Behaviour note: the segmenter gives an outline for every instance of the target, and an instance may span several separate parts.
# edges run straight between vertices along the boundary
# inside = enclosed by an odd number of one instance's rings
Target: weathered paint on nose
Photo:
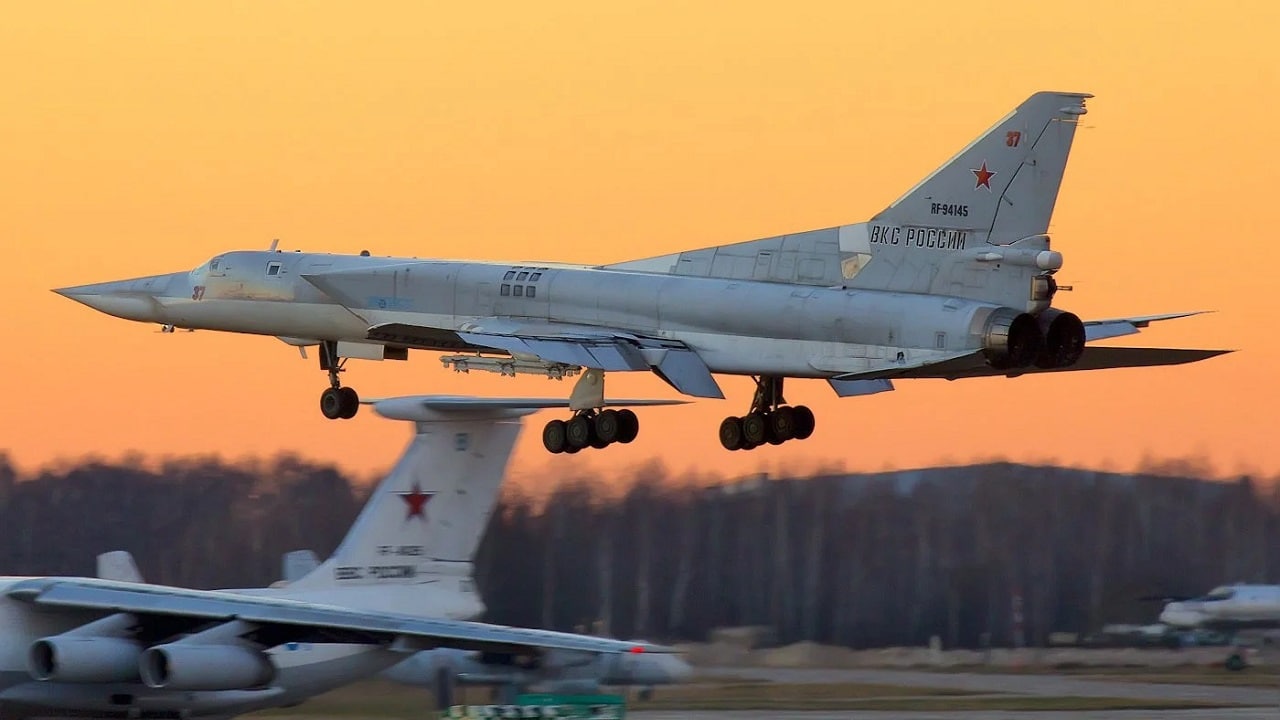
[[[182,290],[186,284],[183,280],[187,273],[173,273],[132,279],[54,289],[54,292],[104,313],[120,318],[144,322],[165,322],[163,298],[170,297],[175,290]]]

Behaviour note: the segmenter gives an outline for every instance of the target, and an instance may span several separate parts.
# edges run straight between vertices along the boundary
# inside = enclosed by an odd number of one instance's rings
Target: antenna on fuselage
[[[276,251],[279,243],[279,239],[273,239],[268,249],[268,252]]]

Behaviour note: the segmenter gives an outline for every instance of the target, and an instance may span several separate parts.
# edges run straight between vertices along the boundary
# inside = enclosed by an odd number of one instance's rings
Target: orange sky
[[[639,441],[602,452],[547,458],[537,437],[545,412],[517,448],[516,473],[637,463],[660,453],[672,467],[736,473],[793,464],[876,469],[995,457],[1128,469],[1146,457],[1206,456],[1219,472],[1280,471],[1275,441],[1280,341],[1275,330],[1277,127],[1280,116],[1280,3],[709,3],[704,5],[625,3],[428,3],[86,3],[12,4],[0,26],[0,332],[6,343],[0,447],[25,468],[87,453],[269,455],[287,449],[366,473],[387,466],[408,433],[368,412],[349,422],[326,422],[316,408],[325,375],[275,339],[207,333],[163,335],[151,327],[107,317],[52,294],[49,288],[190,268],[225,249],[266,247],[277,236],[285,248],[398,255],[607,262],[867,219],[1036,89],[1095,93],[1073,151],[1051,232],[1066,259],[1059,305],[1091,318],[1199,308],[1220,312],[1152,328],[1130,344],[1237,348],[1237,354],[1189,367],[990,380],[901,382],[897,392],[838,401],[823,381],[792,382],[787,398],[815,407],[819,426],[813,439],[731,455],[718,448],[718,420],[745,411],[752,386],[747,378],[722,378],[728,400],[646,411]],[[568,394],[568,383],[445,373],[433,354],[419,353],[408,363],[351,362],[345,380],[366,396],[406,393]],[[611,395],[675,396],[657,377],[610,376]]]

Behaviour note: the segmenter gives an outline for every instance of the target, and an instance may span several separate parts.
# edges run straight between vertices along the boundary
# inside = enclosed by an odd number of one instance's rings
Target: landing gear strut
[[[327,419],[349,419],[355,416],[359,408],[359,397],[355,390],[349,387],[342,387],[339,378],[339,373],[343,371],[345,361],[337,357],[336,343],[331,341],[321,342],[319,355],[321,369],[328,371],[330,387],[323,391],[320,398],[320,410]]]
[[[719,437],[723,447],[729,450],[749,450],[766,443],[777,445],[792,439],[804,440],[811,435],[815,427],[814,413],[806,406],[787,406],[782,394],[783,378],[770,376],[756,377],[757,388],[748,414],[742,417],[726,417],[719,427]]]
[[[638,436],[640,422],[634,412],[629,409],[616,410],[604,407],[604,373],[598,369],[587,369],[577,381],[569,399],[569,408],[575,412],[569,420],[551,420],[544,426],[543,435],[544,447],[553,454],[564,453],[572,454],[588,447],[602,449],[614,443],[630,443]]]

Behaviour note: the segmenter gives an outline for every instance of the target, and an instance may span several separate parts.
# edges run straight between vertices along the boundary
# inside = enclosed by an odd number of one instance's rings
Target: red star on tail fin
[[[410,492],[404,493],[397,493],[405,503],[407,507],[407,511],[406,520],[418,517],[425,520],[425,508],[428,501],[436,493],[424,493],[421,489],[418,483],[415,482]]]
[[[988,170],[984,160],[980,168],[971,170],[975,175],[977,180],[975,186],[975,190],[980,187],[984,187],[991,190],[990,181],[998,172]]]

